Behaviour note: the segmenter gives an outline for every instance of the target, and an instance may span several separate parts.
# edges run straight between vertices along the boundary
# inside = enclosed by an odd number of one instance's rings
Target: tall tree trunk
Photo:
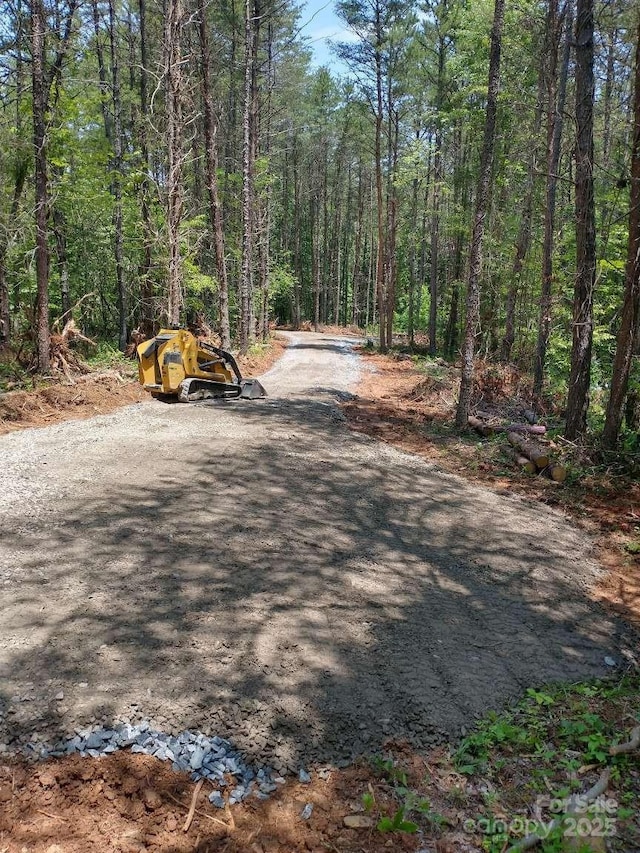
[[[100,95],[100,101],[106,137],[111,145],[113,142],[113,136],[114,132],[112,115],[109,109],[109,91],[110,87],[107,77],[107,69],[105,60],[100,21],[100,12],[98,0],[92,0],[92,11],[95,40],[95,44],[96,56],[98,64],[98,72]]]
[[[209,215],[214,245],[219,297],[219,331],[222,348],[227,350],[231,347],[229,308],[229,296],[222,213],[222,206],[220,201],[217,175],[218,165],[217,131],[218,123],[214,109],[211,91],[210,54],[208,32],[208,24],[206,16],[207,5],[204,0],[199,0],[199,30],[201,54],[201,92],[204,109],[204,128],[206,179],[209,199]]]
[[[47,84],[45,78],[45,35],[46,21],[42,0],[32,0],[31,7],[32,86],[33,96],[33,136],[35,156],[35,201],[36,245],[35,249],[37,293],[36,316],[37,367],[40,372],[46,372],[50,365],[49,292],[49,261],[47,224],[48,210],[48,183],[46,139]]]
[[[557,61],[559,46],[561,21],[558,16],[557,0],[551,0],[547,23],[547,53],[549,65],[547,69],[548,114],[547,125],[547,165],[541,291],[538,333],[534,371],[533,393],[537,398],[542,394],[547,351],[551,328],[552,291],[553,283],[553,256],[555,240],[555,210],[566,90],[572,33],[573,19],[571,2],[566,5],[565,38],[559,84],[556,93]]]
[[[141,330],[145,336],[150,337],[153,333],[154,322],[153,299],[153,285],[151,277],[153,234],[151,218],[151,191],[147,120],[148,114],[148,55],[146,13],[146,0],[139,0],[140,58],[140,140],[143,177],[141,183],[141,211],[143,226],[143,257],[140,269],[141,287]]]
[[[535,183],[535,176],[538,150],[536,145],[531,145],[527,167],[526,185],[516,246],[507,296],[505,310],[505,333],[502,341],[501,354],[502,361],[507,362],[511,360],[511,353],[515,339],[516,304],[520,287],[520,279],[525,260],[529,251],[531,240],[531,228]],[[532,138],[537,139],[540,131],[542,116],[542,106],[544,86],[544,72],[541,67],[539,74],[538,93],[533,128]]]
[[[637,30],[635,65],[635,87],[633,107],[633,122],[631,164],[631,181],[628,246],[625,275],[625,288],[620,329],[617,338],[616,354],[613,367],[610,396],[608,402],[602,440],[603,445],[607,448],[614,449],[617,443],[622,420],[623,407],[627,391],[636,338],[640,324],[640,23]]]
[[[15,180],[7,231],[0,244],[0,350],[8,346],[11,339],[11,317],[9,284],[7,279],[6,260],[10,239],[18,214],[20,202],[26,179],[28,166],[27,161],[20,158],[16,166]]]
[[[594,17],[593,0],[578,0],[576,27],[576,161],[575,184],[576,236],[576,273],[574,294],[572,347],[565,435],[569,440],[574,440],[586,431],[590,381],[593,328],[593,294],[595,281],[596,251],[593,168],[594,41]]]
[[[375,324],[375,307],[371,310],[371,292],[373,287],[373,300],[375,304],[376,293],[374,285],[374,252],[375,241],[374,206],[374,182],[372,175],[369,190],[369,226],[368,233],[369,255],[367,274],[365,325],[365,329],[369,328],[370,323]]]
[[[436,100],[436,121],[433,192],[433,206],[431,224],[430,293],[429,334],[429,354],[435,357],[437,350],[437,343],[436,339],[437,329],[438,275],[439,226],[441,185],[443,180],[442,167],[442,136],[441,113],[444,101],[445,40],[441,33],[438,37],[438,66]]]
[[[504,19],[504,0],[495,0],[494,15],[490,47],[488,89],[485,129],[471,243],[467,289],[465,337],[462,350],[462,374],[456,416],[456,426],[460,429],[466,428],[469,414],[474,373],[475,340],[479,316],[480,298],[480,278],[482,267],[482,246],[486,214],[488,210],[491,190],[491,179],[495,142],[498,94],[500,79],[500,63],[502,31]]]
[[[300,178],[298,162],[298,137],[294,131],[292,156],[293,164],[294,217],[294,261],[295,277],[293,297],[293,329],[299,329],[301,320],[301,294],[303,279],[303,270],[300,241],[301,237],[300,196]]]
[[[409,271],[408,290],[408,308],[407,331],[409,348],[413,348],[415,343],[415,294],[417,274],[417,218],[418,196],[418,180],[415,176],[412,181],[410,216],[409,247]]]
[[[362,322],[361,317],[361,309],[362,251],[364,220],[364,190],[362,161],[360,161],[358,167],[357,213],[355,227],[355,237],[353,271],[352,280],[352,311],[351,320],[352,324],[360,327]]]
[[[604,118],[604,122],[602,142],[602,152],[603,168],[608,171],[610,163],[611,125],[612,105],[611,107],[615,70],[615,47],[618,36],[618,29],[614,26],[607,35],[607,50],[606,77],[604,91],[604,103],[603,108]]]
[[[267,174],[267,185],[264,189],[261,208],[260,239],[260,288],[261,298],[259,330],[262,340],[266,342],[269,338],[269,301],[271,260],[270,251],[272,196],[272,183]],[[266,118],[264,136],[264,155],[268,170],[270,169],[271,103],[273,84],[273,24],[270,19],[267,26],[267,88],[265,110]]]
[[[14,187],[9,220],[4,234],[0,240],[0,350],[9,346],[11,338],[11,312],[9,283],[7,277],[6,260],[19,209],[20,201],[28,172],[30,159],[23,153],[22,119],[24,84],[22,49],[24,45],[24,20],[21,0],[18,0],[16,7],[16,29],[15,42],[17,46],[16,55],[15,133],[18,144],[15,149],[16,155]]]
[[[114,255],[116,271],[116,286],[119,328],[119,349],[124,352],[128,342],[126,290],[124,278],[124,251],[122,195],[123,143],[122,117],[116,31],[115,8],[114,0],[109,0],[109,23],[113,114],[113,164],[112,187],[114,202],[113,220],[114,230]]]
[[[183,207],[183,188],[182,177],[184,156],[183,143],[182,91],[182,53],[181,46],[183,19],[182,0],[165,0],[165,23],[164,27],[166,84],[166,98],[168,141],[167,212],[167,225],[169,256],[167,295],[167,318],[170,326],[179,326],[182,303],[182,275],[179,232]]]
[[[380,13],[380,3],[376,0],[375,7],[375,25],[376,33],[375,54],[376,88],[375,141],[375,165],[377,216],[377,241],[376,288],[378,303],[379,325],[379,347],[382,353],[386,352],[390,343],[386,333],[387,299],[385,273],[386,265],[383,193],[382,153],[383,98],[382,85],[383,81],[382,60],[382,25]]]
[[[66,224],[66,218],[63,212],[58,205],[54,205],[52,210],[53,230],[55,238],[58,270],[60,281],[60,290],[62,314],[62,321],[63,323],[70,319],[71,307],[69,288],[69,276],[67,251]],[[57,174],[57,170],[54,170],[54,174]]]
[[[397,175],[399,132],[399,121],[397,111],[393,110],[390,101],[389,108],[390,119],[389,124],[390,141],[389,146],[389,168],[390,178],[387,196],[387,237],[386,260],[386,319],[387,329],[386,338],[388,347],[392,345],[393,337],[393,326],[396,296],[397,268],[396,248],[398,200],[397,195]]]
[[[458,319],[460,288],[460,283],[463,272],[463,247],[465,232],[463,225],[458,225],[454,243],[451,296],[449,316],[446,335],[446,352],[449,359],[453,361],[458,343]],[[457,121],[454,131],[455,158],[454,173],[454,206],[457,210],[461,201],[463,209],[468,206],[468,194],[469,190],[467,180],[461,181],[460,175],[467,160],[467,152],[463,145],[463,137],[460,123]]]
[[[245,0],[245,34],[244,79],[243,134],[242,167],[242,257],[240,287],[240,352],[246,353],[252,336],[251,319],[253,252],[254,207],[252,155],[252,110],[253,106],[252,95],[254,40],[253,7],[251,0]]]
[[[320,276],[321,272],[320,257],[320,243],[319,212],[320,205],[317,191],[312,200],[311,228],[312,246],[312,271],[314,302],[314,311],[313,315],[314,331],[319,332],[320,316],[320,293],[321,287]]]

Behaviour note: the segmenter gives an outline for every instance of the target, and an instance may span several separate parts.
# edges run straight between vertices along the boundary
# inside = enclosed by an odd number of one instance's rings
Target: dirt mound
[[[228,853],[290,853],[294,851],[321,851],[338,847],[343,851],[388,851],[389,837],[368,829],[346,829],[344,815],[350,815],[370,783],[371,773],[362,768],[326,772],[326,780],[315,775],[310,785],[290,780],[267,800],[250,799],[244,804],[218,810],[207,801],[213,786],[206,782],[198,792],[193,822],[185,833],[184,826],[197,788],[184,773],[173,772],[168,765],[153,758],[122,751],[101,759],[70,757],[34,767],[21,764],[0,765],[0,850],[4,853],[20,853],[27,848],[32,853],[137,853],[143,851],[170,853],[221,851]],[[419,845],[417,837],[393,837],[394,851],[415,851]],[[377,785],[376,802],[392,813],[393,802],[384,786]],[[306,821],[301,815],[306,806],[311,815]]]
[[[81,375],[75,378],[73,383],[55,383],[29,391],[13,391],[0,396],[0,434],[29,427],[40,427],[67,420],[86,418],[110,412],[122,406],[143,400],[146,396],[139,384],[114,370],[101,373]]]

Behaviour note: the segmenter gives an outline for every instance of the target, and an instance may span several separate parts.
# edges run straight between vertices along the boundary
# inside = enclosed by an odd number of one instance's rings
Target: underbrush
[[[84,354],[84,361],[92,370],[97,372],[109,370],[115,370],[121,374],[132,378],[137,376],[137,359],[128,357],[118,349],[108,342],[98,342],[96,346]]]
[[[32,386],[32,380],[30,375],[26,369],[18,362],[13,352],[9,351],[0,354],[0,392],[7,392],[13,390]]]
[[[638,748],[612,755],[611,748],[629,741],[631,731],[640,724],[640,677],[637,672],[612,679],[528,690],[524,699],[503,713],[491,713],[481,720],[452,753],[443,750],[423,762],[401,745],[371,760],[372,771],[382,780],[395,805],[380,808],[373,787],[362,793],[363,807],[379,832],[421,834],[438,839],[442,850],[479,850],[495,853],[508,850],[526,835],[538,834],[536,849],[549,853],[567,850],[595,850],[626,851],[640,849],[640,769]],[[583,796],[599,782],[603,791],[587,803]]]

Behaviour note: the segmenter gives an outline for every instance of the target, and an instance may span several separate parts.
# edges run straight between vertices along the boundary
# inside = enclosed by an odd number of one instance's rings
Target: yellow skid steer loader
[[[204,341],[200,341],[186,329],[173,328],[160,330],[156,336],[138,345],[137,350],[139,362],[139,379],[144,388],[156,397],[175,397],[181,402],[190,402],[210,398],[237,398],[254,399],[266,396],[266,391],[257,379],[243,379],[237,364],[231,354]]]

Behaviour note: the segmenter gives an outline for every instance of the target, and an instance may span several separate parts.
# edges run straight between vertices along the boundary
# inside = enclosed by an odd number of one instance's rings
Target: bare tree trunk
[[[576,273],[573,312],[573,334],[565,436],[572,441],[586,431],[590,381],[593,328],[593,294],[595,281],[596,251],[593,168],[594,39],[594,19],[593,0],[578,0],[576,27],[576,164],[575,187],[576,231]]]
[[[16,158],[14,188],[9,219],[5,232],[0,241],[0,350],[9,346],[11,339],[11,312],[9,283],[7,279],[6,260],[18,213],[20,202],[29,167],[28,161],[22,150],[22,145],[16,148]],[[24,77],[22,51],[24,44],[24,20],[21,0],[18,0],[16,8],[16,27],[15,42],[17,47],[16,54],[16,70],[15,123],[16,139],[20,142],[22,138],[22,118],[24,83]]]
[[[433,206],[431,224],[430,292],[429,333],[429,355],[435,356],[437,351],[437,343],[436,339],[437,329],[439,234],[440,201],[441,185],[443,180],[442,167],[442,139],[441,112],[444,101],[445,40],[441,33],[438,38],[438,65],[436,103],[436,120],[433,195]]]
[[[9,286],[6,275],[6,256],[8,251],[11,233],[18,214],[20,202],[27,175],[27,162],[20,160],[16,168],[14,188],[10,211],[9,221],[7,225],[7,233],[0,245],[0,350],[8,346],[11,339],[11,319]]]
[[[383,195],[382,156],[381,146],[382,140],[383,106],[382,83],[382,27],[379,2],[375,3],[376,42],[375,47],[376,91],[375,140],[375,164],[376,186],[377,220],[377,241],[376,290],[378,302],[379,326],[379,346],[382,353],[386,352],[390,343],[386,333],[387,299],[385,274],[386,264]]]
[[[633,107],[633,125],[631,163],[631,180],[628,245],[625,278],[625,290],[620,329],[617,338],[616,354],[613,367],[610,396],[608,402],[602,440],[603,445],[607,448],[614,449],[617,443],[622,420],[623,406],[627,392],[630,372],[640,321],[640,24],[637,31],[635,66],[635,87]]]
[[[106,137],[110,144],[113,142],[113,120],[109,108],[109,84],[107,78],[107,71],[104,54],[104,49],[101,36],[100,15],[100,10],[98,4],[98,0],[92,0],[92,10],[95,40],[95,47],[98,64],[98,72],[100,95],[100,101]]]
[[[270,273],[271,262],[270,251],[272,195],[272,184],[268,178],[266,188],[264,192],[261,214],[260,241],[260,277],[261,299],[260,322],[259,326],[261,339],[266,342],[269,338],[269,307]],[[264,138],[264,154],[269,168],[271,121],[271,99],[273,87],[273,25],[271,19],[267,26],[267,91],[265,111],[266,115]]]
[[[219,297],[219,331],[222,349],[229,349],[231,345],[230,330],[228,280],[227,272],[221,202],[220,203],[217,173],[218,165],[217,131],[218,123],[213,104],[210,75],[210,54],[206,13],[207,5],[204,0],[199,0],[199,30],[201,53],[201,92],[204,109],[204,127],[206,178],[209,201],[209,217],[213,234]]]
[[[520,287],[520,279],[525,260],[528,253],[531,241],[531,228],[535,183],[535,174],[537,162],[537,145],[531,145],[527,169],[526,185],[515,253],[505,307],[505,332],[501,349],[501,355],[502,361],[506,362],[510,361],[512,348],[515,341],[516,304]],[[542,108],[544,73],[542,67],[539,74],[538,92],[533,129],[532,139],[538,139],[542,117]]]
[[[113,121],[114,132],[113,147],[114,153],[112,183],[114,202],[113,222],[115,235],[114,254],[116,270],[116,285],[119,327],[119,347],[121,351],[125,350],[128,342],[126,290],[124,279],[123,244],[122,176],[123,160],[123,142],[120,85],[117,49],[115,11],[114,0],[109,0],[109,23],[112,87]]]
[[[456,417],[456,426],[460,429],[467,428],[473,382],[474,368],[475,340],[479,316],[480,296],[480,278],[482,267],[482,246],[486,214],[489,206],[495,138],[500,71],[501,40],[504,17],[504,0],[495,0],[494,15],[491,37],[485,131],[481,160],[471,245],[467,288],[465,337],[462,350],[462,373]]]
[[[153,301],[153,286],[151,276],[153,236],[150,205],[151,193],[149,169],[148,131],[147,127],[148,105],[148,59],[146,13],[146,0],[139,0],[140,56],[140,138],[143,177],[141,183],[141,212],[143,224],[143,260],[140,268],[141,288],[141,327],[144,334],[150,337],[153,333],[154,320]]]
[[[371,179],[369,193],[369,227],[368,231],[369,251],[369,257],[367,274],[365,324],[365,329],[369,327],[370,323],[375,323],[375,307],[371,311],[371,292],[373,283],[374,269],[374,244],[375,236],[374,232],[373,201],[374,197],[373,180],[373,176]],[[374,303],[376,297],[374,292]]]
[[[417,217],[418,195],[418,179],[414,176],[412,183],[410,214],[410,229],[409,266],[408,297],[408,311],[407,330],[409,347],[413,348],[415,343],[415,293],[417,273]]]
[[[453,360],[457,348],[458,338],[458,320],[460,283],[463,272],[463,251],[464,229],[459,225],[455,236],[453,262],[451,295],[449,317],[446,336],[446,352],[449,359]],[[459,175],[466,161],[466,151],[463,147],[463,138],[459,122],[454,130],[455,158],[456,162],[454,176],[454,205],[457,209],[462,197],[462,207],[467,207],[468,199],[468,185],[466,179],[462,185]]]
[[[301,294],[303,275],[300,240],[301,231],[300,212],[300,178],[298,164],[298,139],[297,134],[294,134],[293,141],[293,154],[292,152],[293,166],[294,200],[294,254],[295,276],[293,299],[293,325],[294,329],[299,329],[301,320]]]
[[[615,73],[615,47],[618,34],[618,28],[614,26],[608,34],[606,73],[606,77],[604,91],[604,103],[603,107],[604,117],[604,122],[602,142],[602,157],[604,170],[608,170],[610,164],[610,160],[612,97],[613,86]]]
[[[47,372],[50,364],[50,338],[48,305],[49,291],[49,260],[47,227],[48,205],[48,183],[46,141],[47,86],[45,78],[45,34],[46,22],[42,0],[32,0],[31,7],[32,83],[33,99],[33,135],[35,155],[35,198],[36,244],[35,252],[37,292],[36,315],[37,367],[40,372]]]
[[[399,137],[399,124],[398,113],[392,107],[390,101],[389,108],[390,117],[389,124],[390,141],[389,146],[389,166],[390,178],[387,196],[387,207],[388,211],[387,222],[386,278],[386,319],[387,329],[386,338],[388,347],[392,345],[393,337],[393,325],[395,309],[397,273],[396,246],[397,224],[397,210],[398,204],[396,187]]]
[[[57,205],[54,204],[52,214],[53,228],[56,244],[56,250],[58,270],[60,281],[60,291],[63,323],[70,318],[71,306],[69,288],[69,278],[66,233],[66,219],[63,213]],[[57,170],[54,170],[54,174],[57,174]]]
[[[320,292],[321,288],[320,273],[321,268],[320,261],[320,253],[319,200],[316,192],[312,201],[312,216],[311,220],[312,242],[312,271],[314,302],[314,313],[313,318],[315,331],[319,332],[320,314]]]
[[[565,27],[565,38],[559,84],[556,95],[557,57],[559,48],[561,20],[558,16],[557,0],[551,0],[547,24],[547,53],[549,64],[547,71],[548,112],[547,125],[547,164],[541,295],[533,390],[535,396],[539,397],[542,392],[547,351],[551,328],[552,291],[553,283],[553,256],[555,240],[555,211],[565,99],[572,32],[573,19],[571,3],[567,4]]]
[[[167,206],[167,224],[169,256],[167,295],[167,318],[170,326],[179,326],[182,303],[182,275],[179,230],[182,217],[183,199],[182,173],[184,156],[183,145],[182,90],[182,55],[181,46],[183,15],[181,0],[165,0],[165,18],[164,35],[168,145]]]
[[[363,174],[362,162],[359,162],[358,172],[357,214],[355,228],[355,240],[352,285],[352,323],[357,326],[361,326],[361,308],[362,252],[364,217],[364,197]]]
[[[252,147],[252,95],[254,27],[252,15],[253,11],[251,0],[245,0],[245,39],[244,84],[243,133],[242,205],[242,257],[240,287],[240,351],[246,353],[252,336],[251,323],[254,212],[253,188]]]

